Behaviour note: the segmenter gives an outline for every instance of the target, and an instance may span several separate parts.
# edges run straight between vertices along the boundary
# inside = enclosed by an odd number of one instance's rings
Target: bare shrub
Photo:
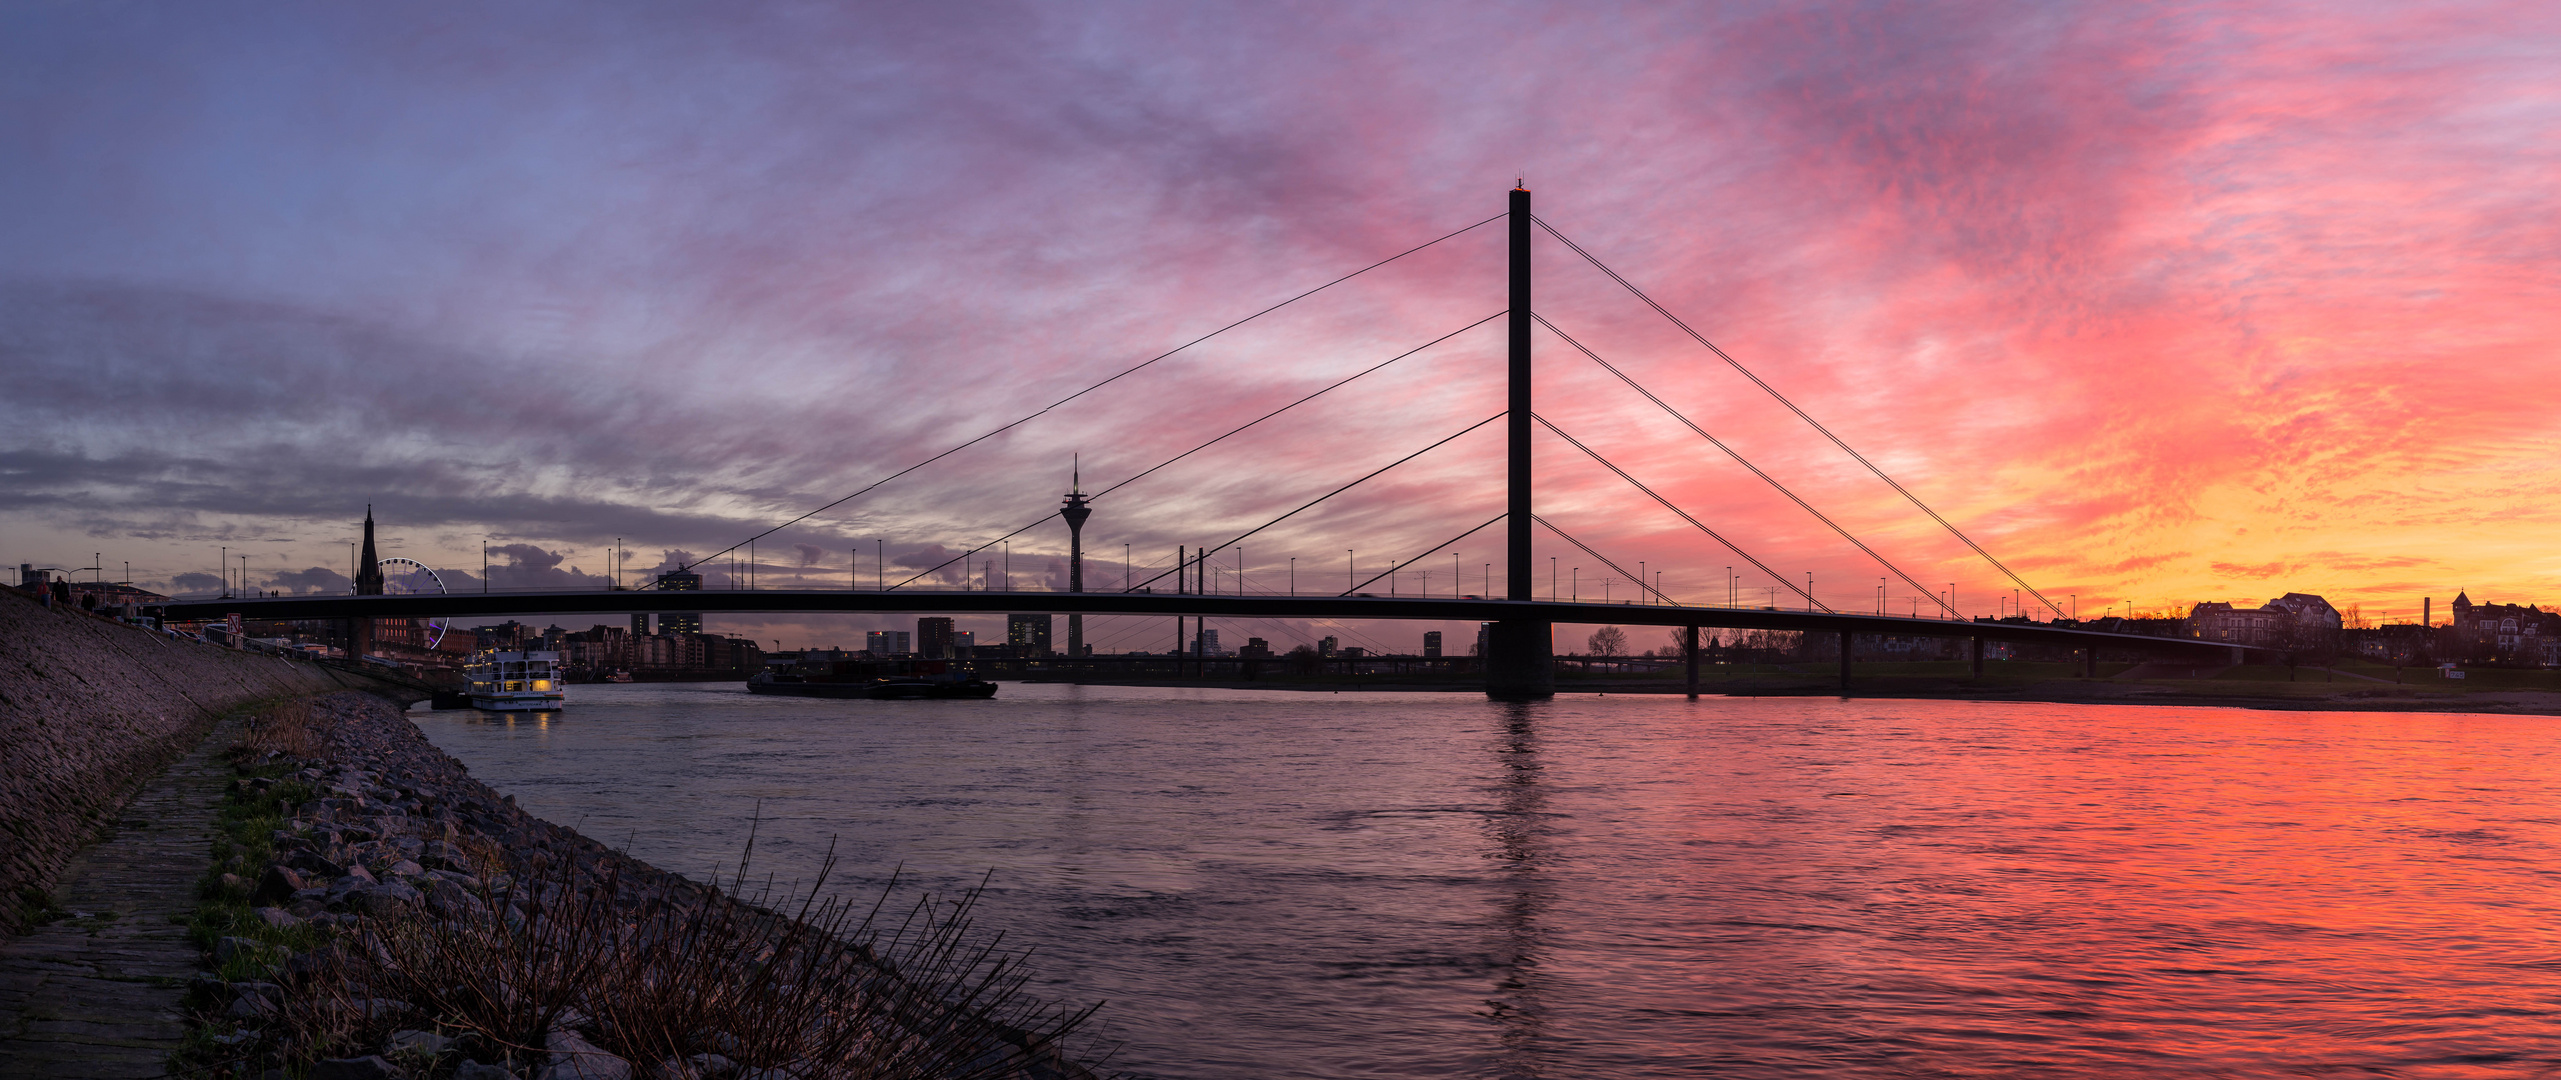
[[[304,760],[318,758],[323,741],[318,730],[311,699],[292,698],[280,701],[250,716],[241,745],[255,755],[278,754]]]
[[[468,1054],[523,1069],[543,1063],[551,1034],[571,1030],[650,1075],[681,1075],[693,1055],[718,1054],[745,1068],[782,1068],[803,1079],[1015,1076],[1026,1063],[1065,1061],[1061,1045],[1093,1013],[1050,1009],[1024,993],[1024,955],[971,931],[976,889],[956,901],[923,896],[893,928],[879,919],[889,893],[867,911],[820,896],[834,864],[832,850],[815,883],[791,895],[788,916],[764,909],[770,886],[745,896],[746,860],[724,888],[651,898],[625,886],[614,863],[552,859],[512,884],[495,878],[476,896],[445,894],[440,910],[368,920],[330,949],[304,960],[269,1035],[275,1061],[372,1052],[394,1027],[419,1025],[426,1018],[463,1035]]]

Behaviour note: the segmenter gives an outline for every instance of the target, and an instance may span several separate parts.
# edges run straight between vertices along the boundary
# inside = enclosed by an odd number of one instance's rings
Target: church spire
[[[383,595],[385,580],[379,563],[374,534],[374,520],[369,503],[363,525],[363,537],[360,555],[353,584],[353,592],[358,595]]]

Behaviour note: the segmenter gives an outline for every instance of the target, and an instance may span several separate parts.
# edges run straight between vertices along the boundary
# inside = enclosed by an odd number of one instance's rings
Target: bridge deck
[[[585,590],[382,596],[326,596],[178,601],[145,609],[174,620],[217,620],[236,612],[246,619],[439,618],[678,612],[753,614],[880,613],[1004,614],[1013,612],[1288,619],[1366,619],[1474,622],[1521,621],[1560,623],[1706,627],[1966,638],[2078,648],[2093,646],[2155,649],[2250,648],[2219,642],[2110,633],[2044,624],[1968,622],[1894,616],[1698,606],[1358,596],[1290,596],[1093,592],[781,590],[670,592],[650,590]]]

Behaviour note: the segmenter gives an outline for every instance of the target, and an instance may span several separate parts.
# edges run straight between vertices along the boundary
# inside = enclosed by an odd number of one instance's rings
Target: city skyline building
[[[916,655],[932,659],[947,659],[953,657],[954,637],[954,619],[944,616],[919,617],[915,633]]]
[[[1043,656],[1050,655],[1054,615],[1046,614],[1008,614],[1007,619],[1006,643],[1013,647],[1017,656]],[[1075,629],[1077,617],[1070,615],[1071,632]]]
[[[702,633],[702,615],[697,612],[663,612],[658,615],[658,624],[661,633]],[[688,570],[677,570],[657,575],[656,586],[661,591],[701,591],[702,576]]]

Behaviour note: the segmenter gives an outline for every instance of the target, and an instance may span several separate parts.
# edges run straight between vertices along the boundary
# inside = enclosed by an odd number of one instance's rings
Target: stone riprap
[[[626,1001],[595,999],[619,985],[609,973],[629,953],[684,935],[687,923],[709,911],[758,928],[759,955],[713,956],[705,970],[749,970],[777,960],[776,931],[802,925],[606,848],[572,830],[539,819],[472,778],[392,706],[365,694],[341,693],[311,703],[311,758],[253,757],[242,762],[238,793],[297,797],[261,865],[232,865],[222,887],[247,896],[249,937],[217,941],[214,960],[231,979],[207,1006],[214,1041],[243,1050],[248,1068],[264,1068],[300,1053],[329,1075],[455,1075],[544,1078],[662,1076],[772,1080],[868,1075],[813,1056],[749,1068],[728,1056],[772,1058],[774,1045],[706,1031],[662,1060],[631,1062],[604,1048]],[[453,984],[484,976],[503,996],[530,997],[537,975],[476,972],[422,976],[403,948],[434,935],[485,941],[580,919],[612,925],[603,955],[567,957],[600,972],[561,997],[558,1012],[508,1042],[424,996],[466,992]],[[850,985],[895,1005],[896,1031],[938,1041],[936,1074],[1071,1080],[1092,1075],[1059,1053],[1054,1038],[946,1007],[947,982],[928,995],[896,992],[915,985],[838,941],[805,937],[825,945],[807,954],[840,957]],[[334,1040],[296,1047],[323,1014],[341,1017]],[[263,951],[287,934],[304,943],[299,956]],[[244,971],[237,954],[257,955],[262,966]]]
[[[262,699],[376,685],[360,676],[315,664],[229,650],[130,626],[65,607],[48,608],[17,589],[0,589],[0,935],[14,934],[46,906],[65,861],[95,837],[139,787],[199,743],[220,715],[244,704]]]

